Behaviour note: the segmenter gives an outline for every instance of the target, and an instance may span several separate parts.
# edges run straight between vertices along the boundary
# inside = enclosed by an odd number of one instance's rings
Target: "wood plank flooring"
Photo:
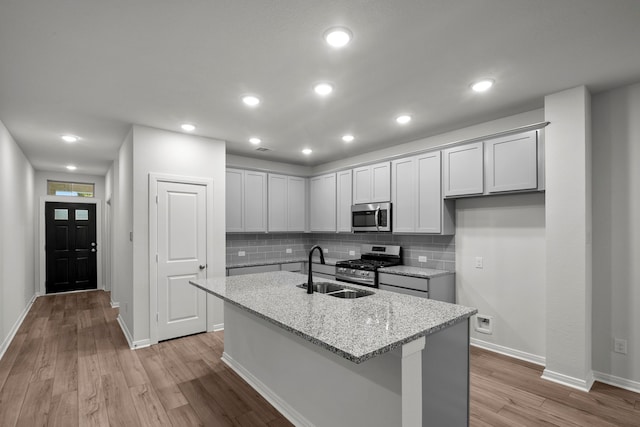
[[[231,426],[272,427],[291,426],[289,422],[220,360],[223,347],[223,332],[200,334],[161,343],[156,346],[135,351],[130,350],[116,320],[117,310],[110,307],[108,293],[100,291],[39,297],[36,301],[0,363],[0,426]],[[584,393],[540,379],[542,367],[472,347],[471,358],[471,426],[640,426],[640,395],[596,382],[590,393]]]

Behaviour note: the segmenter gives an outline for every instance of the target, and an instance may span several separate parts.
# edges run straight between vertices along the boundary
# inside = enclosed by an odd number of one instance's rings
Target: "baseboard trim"
[[[142,348],[149,347],[151,344],[149,339],[134,341],[133,340],[132,336],[127,327],[126,324],[120,315],[118,315],[117,320],[130,348],[130,349],[134,350]]]
[[[546,359],[544,356],[540,356],[518,350],[481,340],[474,338],[470,338],[470,344],[476,347],[494,352],[542,366],[546,366]]]
[[[219,323],[221,324],[216,324],[212,325],[212,327],[211,331],[216,332],[224,330],[224,323]]]
[[[111,301],[110,302],[111,308],[118,308],[120,307],[120,303],[119,302]]]
[[[38,295],[34,294],[14,324],[9,333],[2,343],[0,347],[0,361],[4,355],[9,347],[12,341],[23,322],[36,299]]]
[[[631,391],[636,393],[640,393],[640,382],[635,381],[596,371],[593,372],[595,380],[609,385]]]
[[[594,377],[593,372],[589,373],[586,379],[582,379],[573,377],[563,374],[545,369],[541,377],[546,380],[550,381],[569,387],[582,391],[589,392],[595,380]]]
[[[272,405],[277,410],[293,424],[296,426],[311,427],[315,426],[268,387],[225,352],[224,351],[221,360],[235,372]]]

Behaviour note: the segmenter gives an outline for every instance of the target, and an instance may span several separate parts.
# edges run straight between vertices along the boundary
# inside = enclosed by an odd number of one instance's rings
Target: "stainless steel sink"
[[[351,289],[344,286],[333,283],[327,282],[314,282],[313,285],[314,291],[322,294],[326,294],[331,296],[339,298],[348,299],[358,298],[374,294],[375,293],[371,291]],[[308,284],[304,283],[296,286],[302,289],[306,289]]]

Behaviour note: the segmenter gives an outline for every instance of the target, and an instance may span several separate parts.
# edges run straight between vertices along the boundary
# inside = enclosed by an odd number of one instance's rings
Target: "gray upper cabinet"
[[[391,200],[390,187],[390,177],[391,171],[390,162],[384,162],[376,164],[353,169],[353,204],[369,203],[374,202],[387,202]]]
[[[260,172],[250,171],[235,169],[226,169],[226,232],[263,232],[267,231],[267,174]]]
[[[483,186],[484,173],[483,162],[484,164],[483,142],[477,142],[448,148],[442,151],[443,155],[443,168],[444,196],[449,197],[473,195],[481,195],[484,191],[484,184]]]
[[[244,232],[244,170],[228,169],[226,171],[226,232]]]
[[[268,174],[268,231],[272,232],[301,231],[305,231],[306,205],[306,180],[303,178],[273,174]]]
[[[454,223],[455,213],[454,200],[443,200],[441,180],[441,153],[437,151],[397,160],[392,162],[392,209],[393,233],[455,234],[455,227]]]
[[[486,173],[487,192],[492,193],[527,190],[535,190],[538,186],[538,168],[537,131],[528,132],[489,140],[485,142]]]
[[[336,232],[336,173],[324,175],[310,178],[310,231],[323,232]]]
[[[352,170],[337,172],[337,214],[336,218],[337,222],[336,229],[337,232],[351,232],[351,216],[352,194]]]

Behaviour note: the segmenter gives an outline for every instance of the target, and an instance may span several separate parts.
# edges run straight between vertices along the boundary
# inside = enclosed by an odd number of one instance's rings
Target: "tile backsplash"
[[[455,236],[407,235],[398,235],[386,233],[270,233],[226,233],[226,260],[227,264],[307,256],[309,250],[314,244],[318,244],[324,249],[328,249],[328,257],[338,259],[360,258],[361,245],[367,243],[398,245],[402,247],[402,264],[411,266],[455,271]],[[427,256],[427,262],[419,262],[419,256]],[[238,256],[239,251],[245,251],[245,256]],[[349,251],[354,251],[356,255],[349,255]],[[287,253],[287,249],[291,249],[291,253]]]

